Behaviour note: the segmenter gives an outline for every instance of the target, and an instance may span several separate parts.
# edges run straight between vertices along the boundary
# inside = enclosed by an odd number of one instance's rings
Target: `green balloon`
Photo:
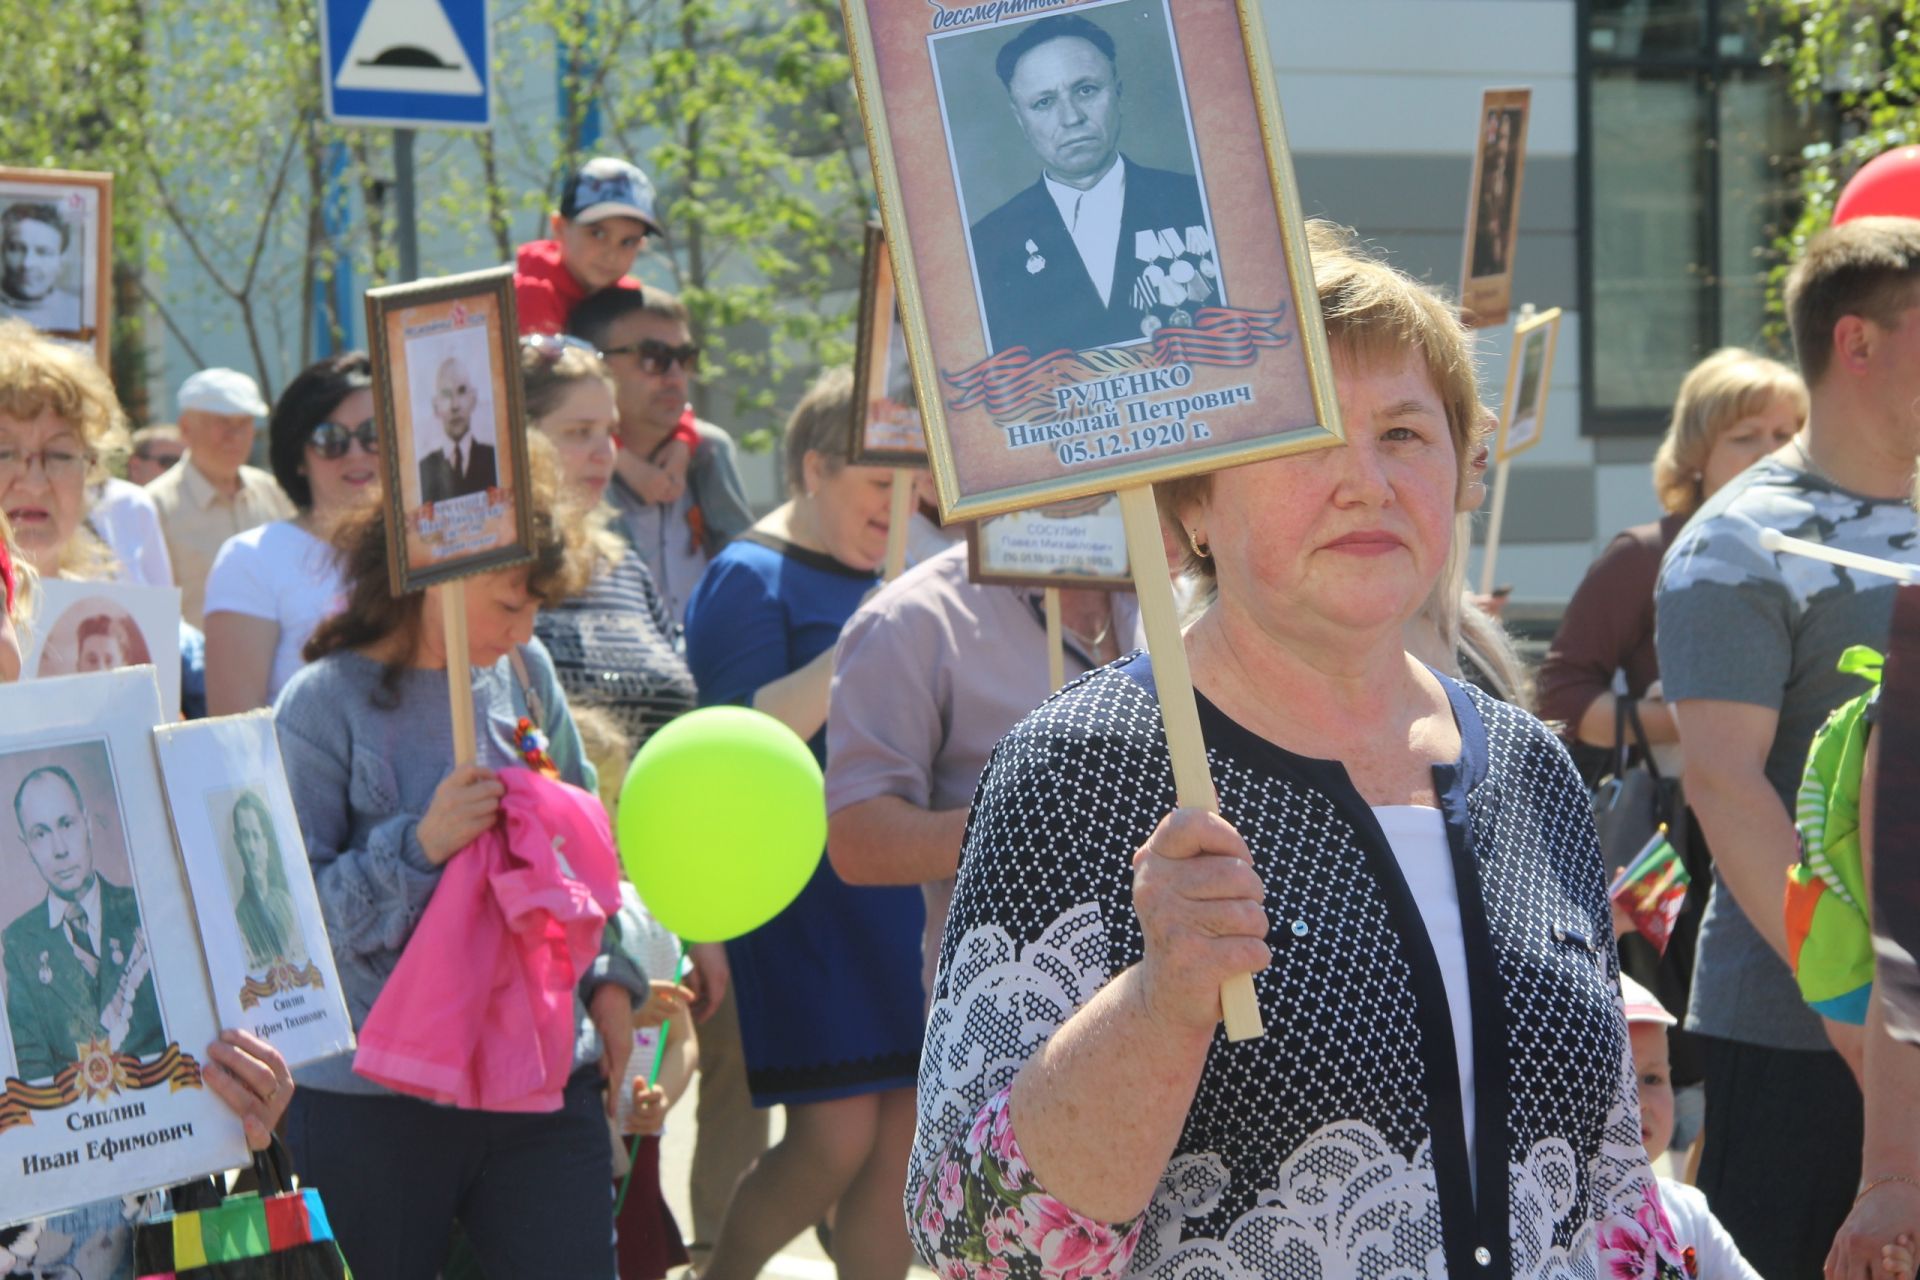
[[[637,754],[622,785],[618,811],[618,843],[626,873],[654,918],[686,942],[717,942],[739,937],[768,922],[793,902],[811,878],[824,851],[827,828],[822,770],[806,744],[787,725],[764,713],[738,706],[715,706],[686,713],[654,734]]]

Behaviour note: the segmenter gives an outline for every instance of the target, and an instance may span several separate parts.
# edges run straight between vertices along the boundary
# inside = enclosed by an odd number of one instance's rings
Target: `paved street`
[[[684,1235],[691,1232],[691,1211],[687,1195],[688,1177],[696,1130],[693,1117],[693,1101],[691,1095],[672,1111],[662,1145],[662,1184],[669,1203]],[[835,1272],[812,1232],[807,1232],[788,1244],[761,1274],[788,1280],[834,1280]],[[783,1114],[776,1110],[773,1123],[773,1138],[777,1141],[781,1133]],[[916,1266],[910,1274],[913,1280],[919,1280],[932,1274]]]

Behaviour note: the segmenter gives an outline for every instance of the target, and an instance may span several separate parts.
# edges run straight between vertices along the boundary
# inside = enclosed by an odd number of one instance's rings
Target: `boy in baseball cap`
[[[650,236],[665,234],[656,215],[656,198],[652,183],[636,165],[613,157],[595,157],[571,174],[564,186],[558,210],[551,215],[553,238],[521,245],[516,256],[515,287],[520,333],[563,333],[574,307],[589,294],[608,287],[639,288],[641,284],[627,275]]]
[[[590,294],[606,288],[640,289],[642,283],[627,274],[650,236],[665,235],[657,215],[654,185],[643,171],[628,161],[606,156],[589,159],[569,176],[551,222],[554,239],[525,243],[517,251],[514,280],[520,334],[564,334],[574,308]],[[677,501],[699,438],[690,407],[671,436],[660,444],[651,457],[630,468],[628,478],[643,499],[654,504]]]

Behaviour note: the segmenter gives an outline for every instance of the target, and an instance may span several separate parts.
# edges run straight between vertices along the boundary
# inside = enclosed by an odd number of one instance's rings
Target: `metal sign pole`
[[[396,236],[401,281],[408,282],[420,279],[415,196],[414,147],[415,131],[410,128],[396,128],[393,133],[396,203]]]

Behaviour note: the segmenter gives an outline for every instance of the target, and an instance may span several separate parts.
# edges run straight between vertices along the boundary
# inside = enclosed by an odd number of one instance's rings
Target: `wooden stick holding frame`
[[[884,580],[891,581],[899,577],[906,567],[910,523],[914,510],[914,472],[905,468],[895,468],[892,475],[888,540],[884,568]]]
[[[1543,440],[1545,416],[1562,311],[1558,307],[1538,314],[1530,303],[1521,308],[1515,328],[1498,431],[1491,450],[1494,473],[1491,510],[1483,551],[1481,593],[1491,595],[1497,588],[1495,576],[1503,526],[1513,459]]]
[[[439,587],[455,766],[477,759],[477,740],[469,653],[465,578],[526,563],[533,558],[531,491],[511,267],[369,290],[366,305],[374,397],[385,483],[383,498],[392,592],[396,596]]]
[[[1056,691],[1066,684],[1065,665],[1064,630],[1060,592],[1058,587],[1045,587],[1043,593],[1043,607],[1047,648],[1049,688]]]
[[[1158,150],[1129,177],[1160,192],[1120,231],[1121,260],[1104,295],[1074,260],[1080,249],[1020,216],[1020,200],[1047,201],[1039,156],[1010,149],[1003,113],[978,109],[1006,92],[994,66],[1045,45],[1061,14],[1005,16],[1002,6],[917,6],[890,0],[841,0],[908,354],[943,520],[970,520],[1119,492],[1134,584],[1146,624],[1181,806],[1216,803],[1152,496],[1152,484],[1338,443],[1343,439],[1330,362],[1259,0],[1196,4],[1143,0],[1120,17],[1112,6],[1076,6],[1075,21],[1122,25],[1112,73],[1143,107],[1085,167],[1133,161],[1160,119]],[[1229,1037],[1261,1034],[1250,978],[1222,990]]]

